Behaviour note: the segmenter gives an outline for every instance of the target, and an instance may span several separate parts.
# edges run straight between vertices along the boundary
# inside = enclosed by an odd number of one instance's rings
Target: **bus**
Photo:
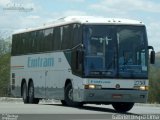
[[[11,62],[11,78],[10,76],[11,91],[13,96],[23,98],[24,103],[34,104],[38,104],[40,99],[51,99],[60,100],[63,105],[78,107],[83,106],[83,104],[111,104],[116,111],[125,112],[131,110],[135,103],[146,103],[148,96],[148,88],[149,82],[148,78],[149,64],[154,64],[155,56],[154,48],[148,45],[146,30],[144,23],[134,20],[114,18],[110,18],[89,16],[70,16],[68,17],[62,18],[52,23],[36,28],[32,28],[20,31],[13,34],[12,39]]]

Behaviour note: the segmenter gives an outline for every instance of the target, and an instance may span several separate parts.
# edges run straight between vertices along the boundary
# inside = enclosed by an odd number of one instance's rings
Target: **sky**
[[[21,29],[23,29],[33,27],[40,26],[44,24],[49,23],[53,21],[63,17],[75,15],[90,16],[99,16],[111,18],[124,18],[137,20],[142,21],[146,25],[148,37],[149,45],[153,46],[156,52],[160,52],[160,0],[24,0],[0,0],[0,35],[4,37],[11,35],[14,31]],[[27,12],[12,11],[8,11],[3,9],[9,6],[21,6],[25,8],[33,8],[33,11]]]

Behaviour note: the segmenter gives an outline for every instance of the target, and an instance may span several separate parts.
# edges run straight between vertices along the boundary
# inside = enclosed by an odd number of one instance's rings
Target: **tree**
[[[2,39],[0,39],[0,56],[11,51],[11,42],[10,41],[6,41]]]
[[[150,84],[149,91],[149,97],[148,101],[151,103],[160,103],[160,53],[156,53],[156,64],[154,65],[150,65],[149,80]]]
[[[0,57],[0,96],[7,96],[8,94],[9,85],[10,73],[10,53],[7,53],[3,55]]]
[[[5,39],[0,39],[0,96],[6,96],[8,93],[9,84],[10,74],[10,56],[11,46],[11,42],[9,41],[3,40]]]

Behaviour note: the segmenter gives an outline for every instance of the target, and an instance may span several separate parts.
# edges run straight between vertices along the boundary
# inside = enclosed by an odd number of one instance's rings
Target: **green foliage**
[[[149,97],[148,102],[153,103],[160,103],[160,68],[152,66],[150,66],[149,79],[150,84],[149,91]]]
[[[0,38],[0,56],[9,52],[10,52],[11,48],[11,42],[9,41],[1,40]]]
[[[10,75],[10,53],[6,53],[6,54],[0,56],[0,96],[7,96],[8,94],[9,87]]]

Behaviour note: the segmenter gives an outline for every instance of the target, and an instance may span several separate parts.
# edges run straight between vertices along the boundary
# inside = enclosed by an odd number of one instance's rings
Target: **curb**
[[[5,102],[3,103],[8,102],[22,102],[22,98],[17,98],[5,97],[0,97],[0,102]]]
[[[154,103],[151,104],[147,103],[136,103],[135,106],[141,106],[154,107],[160,107],[160,104]]]

